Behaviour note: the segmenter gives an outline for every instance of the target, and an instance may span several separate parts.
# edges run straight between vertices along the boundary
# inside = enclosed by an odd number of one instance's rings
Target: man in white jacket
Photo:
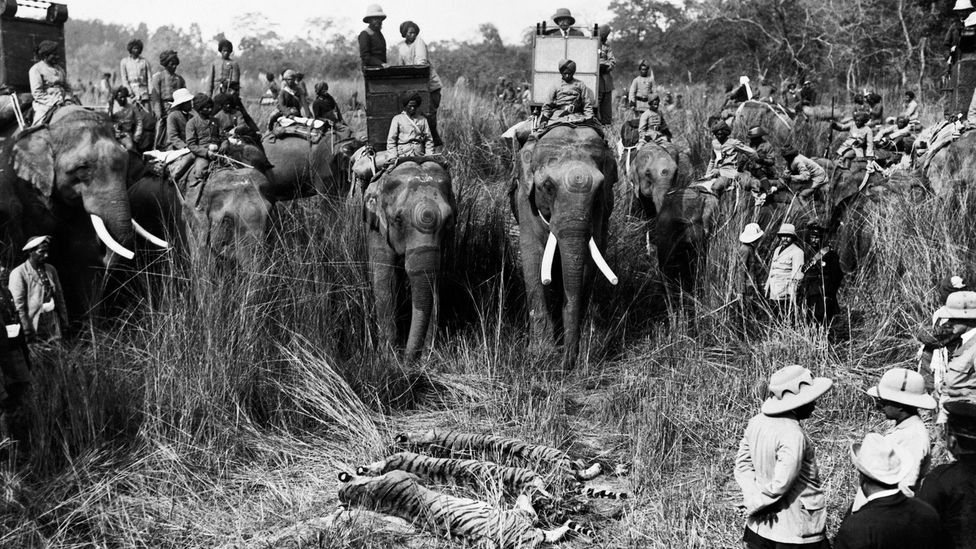
[[[30,239],[22,249],[30,254],[28,259],[10,273],[9,286],[20,319],[23,332],[28,341],[55,341],[61,339],[63,330],[67,328],[68,320],[62,288],[55,268],[47,263],[50,236],[38,236]]]
[[[805,260],[803,249],[799,246],[795,226],[788,223],[783,223],[777,232],[780,242],[773,255],[767,280],[764,289],[775,314],[780,317],[791,315],[796,308],[796,300],[798,285],[803,276],[802,269]]]
[[[734,476],[742,491],[747,518],[743,541],[747,549],[763,549],[784,544],[798,548],[825,549],[829,546],[825,536],[826,502],[813,444],[799,423],[811,417],[818,398],[831,388],[833,382],[827,378],[814,378],[810,370],[799,365],[789,365],[778,370],[770,377],[769,396],[761,406],[761,413],[750,419],[737,453]]]

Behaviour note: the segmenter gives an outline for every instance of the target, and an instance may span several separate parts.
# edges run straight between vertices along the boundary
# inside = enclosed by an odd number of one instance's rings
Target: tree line
[[[870,84],[900,85],[932,91],[938,87],[938,75],[945,70],[943,38],[952,20],[950,0],[689,0],[611,0],[611,42],[617,57],[618,88],[623,86],[643,58],[651,63],[657,79],[672,83],[710,82],[727,84],[743,74],[781,85],[788,80],[816,79],[823,87],[857,88]],[[293,68],[321,78],[338,79],[358,76],[359,62],[356,36],[339,32],[334,19],[311,18],[298,36],[283,37],[268,18],[255,12],[236,17],[233,25],[244,37],[234,46],[246,81],[258,83],[263,73]],[[222,36],[204,37],[196,23],[184,28],[166,25],[151,30],[145,23],[129,26],[93,20],[71,20],[65,25],[70,79],[96,80],[104,73],[116,73],[127,42],[138,37],[146,43],[145,55],[155,66],[160,51],[173,48],[180,53],[180,71],[190,82],[207,77],[216,55],[216,43]],[[478,40],[447,41],[426,35],[438,73],[451,82],[463,75],[473,86],[489,88],[500,75],[517,81],[529,79],[531,59],[531,34],[527,35],[517,44],[504,44],[495,25],[484,23]],[[385,30],[391,46],[400,40],[393,26]]]

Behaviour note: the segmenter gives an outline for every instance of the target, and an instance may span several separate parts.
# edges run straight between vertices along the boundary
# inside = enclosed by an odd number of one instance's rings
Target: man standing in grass
[[[964,402],[950,402],[945,405],[948,415],[946,434],[946,445],[956,461],[936,467],[925,479],[917,494],[918,499],[931,505],[938,512],[947,540],[947,547],[954,549],[976,549],[976,405]]]
[[[736,459],[734,476],[742,491],[747,520],[743,541],[747,549],[829,548],[825,535],[827,509],[813,444],[799,423],[811,417],[818,398],[831,388],[833,382],[827,378],[814,378],[810,370],[799,365],[789,365],[772,374],[769,384],[769,396],[761,407],[761,412],[750,420],[740,444]]]
[[[899,484],[908,472],[912,458],[907,451],[888,438],[876,433],[868,433],[861,443],[853,444],[850,451],[852,461],[859,473],[859,485],[868,500],[862,508],[849,514],[841,523],[834,545],[834,549],[941,549],[947,547],[939,516],[932,506],[915,498],[908,498],[899,488]]]

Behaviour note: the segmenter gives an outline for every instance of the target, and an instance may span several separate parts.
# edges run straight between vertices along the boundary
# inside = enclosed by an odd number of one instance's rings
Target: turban
[[[113,92],[113,97],[120,98],[118,97],[126,98],[130,96],[129,89],[124,86],[118,86]]]
[[[403,103],[404,108],[405,107],[412,102],[417,103],[418,108],[422,103],[422,97],[418,94],[414,93],[408,97]]]
[[[40,246],[41,245],[47,243],[51,240],[50,236],[45,235],[43,236],[36,236],[32,238],[26,243],[22,249],[24,251],[29,251]]]
[[[727,123],[723,120],[719,120],[718,122],[714,123],[710,129],[713,134],[718,134],[716,133],[724,132],[731,133],[731,129]]]
[[[656,92],[652,92],[648,97],[647,99],[648,103],[655,101],[660,101],[660,97],[659,96]]]
[[[282,79],[296,78],[296,73],[295,71],[291,69],[286,69],[282,74]]]
[[[233,45],[229,40],[225,39],[221,39],[218,43],[218,52],[222,51],[226,49],[227,50],[233,51]]]
[[[647,67],[649,70],[650,66],[649,63],[645,60],[641,59],[643,60],[640,60],[638,68]]]
[[[217,93],[213,98],[213,103],[214,109],[219,110],[223,108],[226,105],[232,104],[232,98],[229,94],[223,93]],[[196,104],[193,105],[196,107]]]
[[[611,32],[611,28],[608,24],[603,24],[598,27],[598,35],[601,40],[606,40]]]
[[[564,59],[559,62],[558,66],[559,72],[569,71],[575,74],[577,67],[576,62],[568,59]]]
[[[323,81],[317,83],[314,88],[315,94],[319,96],[329,91],[329,86],[327,82]]]
[[[198,111],[203,108],[207,106],[213,106],[214,102],[209,96],[203,93],[198,93],[193,96],[192,105],[193,109]]]
[[[179,60],[177,52],[174,50],[166,50],[159,54],[159,60],[160,64],[165,66],[169,63],[174,61],[179,65]]]
[[[418,35],[420,31],[418,26],[415,22],[408,20],[400,24],[399,29],[401,36],[405,38],[410,28],[413,28]]]
[[[44,40],[38,45],[37,50],[37,55],[42,58],[57,52],[58,47],[58,43],[48,40]]]
[[[791,145],[785,145],[781,150],[781,155],[785,158],[797,156],[799,154],[796,148]]]
[[[130,41],[129,41],[126,47],[126,51],[131,51],[134,47],[138,47],[139,49],[143,49],[144,47],[142,40],[138,39],[134,39]]]

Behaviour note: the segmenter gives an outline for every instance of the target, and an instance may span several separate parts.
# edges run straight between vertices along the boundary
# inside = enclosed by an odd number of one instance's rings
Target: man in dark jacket
[[[386,41],[381,31],[383,20],[387,19],[382,9],[379,5],[374,4],[367,7],[367,15],[362,20],[369,26],[360,33],[358,38],[360,55],[363,67],[387,67],[387,46]]]
[[[933,506],[938,513],[947,537],[948,547],[952,549],[976,549],[976,404],[959,401],[951,401],[944,404],[949,417],[946,426],[946,446],[957,461],[936,467],[926,477],[917,493],[917,498]]]
[[[803,276],[800,286],[800,291],[806,307],[808,318],[824,326],[829,326],[833,318],[840,310],[837,296],[844,274],[840,264],[838,253],[822,240],[827,230],[820,225],[810,224],[807,229],[808,259],[802,268]]]
[[[863,507],[847,516],[841,524],[834,545],[834,549],[944,549],[948,547],[938,513],[931,505],[915,498],[907,498],[897,486],[907,472],[912,458],[903,448],[877,433],[868,433],[862,442],[851,445],[851,458],[859,473],[861,488],[867,499]]]

